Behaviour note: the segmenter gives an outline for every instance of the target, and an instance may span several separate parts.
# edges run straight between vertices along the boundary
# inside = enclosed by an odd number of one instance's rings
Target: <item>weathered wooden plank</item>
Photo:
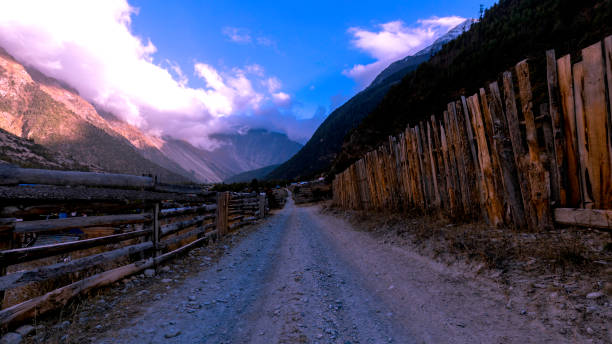
[[[472,121],[474,129],[474,133],[477,143],[478,157],[482,178],[482,184],[483,199],[484,203],[482,205],[487,211],[489,221],[491,225],[496,226],[503,224],[503,214],[502,207],[499,196],[498,197],[494,178],[495,178],[493,170],[492,163],[488,147],[487,140],[477,93],[468,99],[468,106],[472,115]]]
[[[57,231],[75,228],[81,228],[99,226],[117,226],[127,224],[144,223],[150,221],[152,218],[152,214],[148,213],[143,214],[108,215],[104,216],[76,217],[70,218],[45,220],[27,221],[17,222],[15,225],[15,232],[19,233],[38,232]]]
[[[153,248],[153,242],[147,242],[128,246],[122,248],[93,255],[73,260],[69,262],[62,262],[25,271],[19,271],[0,277],[0,290],[5,290],[58,277],[66,274],[76,272],[118,259],[118,258],[147,250]]]
[[[469,155],[466,140],[463,140],[467,137],[462,133],[465,131],[462,119],[463,115],[458,115],[456,110],[460,109],[459,104],[452,102],[447,105],[449,116],[447,126],[450,139],[449,142],[451,156],[449,158],[451,162],[454,160],[456,161],[456,171],[455,182],[457,193],[457,201],[461,203],[463,215],[471,214],[472,204],[472,200],[471,195],[474,191],[471,187],[473,180],[470,180],[471,176],[469,165],[470,165]]]
[[[35,260],[86,249],[119,242],[152,234],[152,229],[146,229],[137,231],[111,235],[109,236],[82,240],[57,244],[40,246],[22,248],[0,251],[0,260],[9,265],[19,264]]]
[[[608,122],[608,131],[609,133],[608,148],[610,152],[610,160],[612,164],[612,34],[604,39],[604,60],[606,67],[607,82],[608,94],[608,109],[609,113]]]
[[[429,122],[426,123],[427,129],[427,139],[428,149],[427,147],[429,157],[431,176],[430,176],[433,186],[434,201],[433,204],[435,207],[439,207],[441,202],[441,198],[439,189],[438,184],[438,171],[436,167],[436,159],[434,158],[434,154],[432,145],[431,128]]]
[[[95,202],[109,202],[124,203],[127,201],[156,201],[171,200],[179,202],[199,202],[203,203],[211,200],[208,196],[201,196],[189,194],[174,194],[149,191],[103,188],[79,188],[67,186],[58,186],[38,185],[36,186],[0,186],[0,204],[9,205],[13,205],[16,201],[23,205],[38,204],[47,204],[51,202],[73,203],[78,201]]]
[[[520,130],[516,97],[514,90],[514,85],[512,77],[512,73],[508,71],[503,74],[504,89],[506,110],[506,122],[508,127],[508,131],[517,168],[517,172],[523,203],[523,208],[525,212],[528,227],[534,229],[538,227],[537,216],[530,200],[531,194],[528,172],[528,164],[526,161],[526,150],[523,144],[522,135]]]
[[[440,135],[439,124],[437,123],[434,114],[430,118],[432,130],[435,159],[437,166],[437,179],[439,190],[440,199],[444,208],[448,211],[450,211],[450,206],[448,198],[448,190],[446,187],[446,173],[441,143],[441,139]]]
[[[497,82],[493,82],[489,86],[490,91],[488,104],[493,126],[493,140],[499,154],[500,166],[502,174],[502,182],[505,195],[505,199],[508,204],[512,219],[513,224],[518,228],[522,228],[526,227],[526,220],[518,177],[516,164],[512,147],[512,143],[510,139],[502,103],[501,94]]]
[[[35,184],[73,186],[90,186],[114,188],[154,188],[154,179],[147,177],[121,174],[90,172],[65,171],[19,168],[7,166],[2,166],[0,169],[0,185]]]
[[[212,212],[212,211],[216,210],[216,204],[210,204],[212,205],[207,205],[191,207],[176,208],[166,209],[161,210],[159,217],[162,218],[166,218],[175,216],[192,214]]]
[[[566,181],[565,185],[566,191],[566,204],[570,206],[579,206],[581,202],[580,173],[580,163],[577,148],[576,120],[573,81],[571,59],[569,54],[557,60],[557,67],[559,88],[561,109],[561,119],[563,124],[564,138],[564,142],[562,145],[564,149],[566,165],[566,170],[565,175]]]
[[[515,68],[517,75],[520,96],[525,125],[526,139],[528,147],[528,165],[527,174],[529,178],[530,198],[537,219],[538,229],[548,229],[552,228],[552,215],[550,209],[550,184],[549,177],[540,160],[540,151],[538,143],[537,132],[533,110],[533,102],[530,79],[529,67],[526,60],[518,63]]]
[[[586,126],[586,112],[584,104],[584,77],[583,62],[579,62],[574,65],[573,70],[575,113],[577,151],[580,163],[579,168],[580,175],[581,205],[582,208],[593,208],[593,201],[590,172],[589,167],[589,157],[587,145]]]
[[[601,209],[612,209],[612,173],[610,139],[609,133],[610,127],[610,122],[606,97],[605,72],[603,57],[602,44],[599,42],[582,50],[584,79],[584,86],[583,91],[588,148],[588,167],[594,208]]]
[[[451,216],[455,216],[457,209],[457,198],[455,188],[456,190],[456,178],[453,174],[453,171],[457,168],[451,164],[451,159],[449,155],[449,149],[447,141],[447,136],[444,125],[442,123],[440,126],[442,154],[445,174],[446,187],[448,196],[448,209]],[[449,116],[445,112],[444,117],[446,118]]]
[[[549,106],[548,112],[550,116],[552,131],[554,142],[554,159],[550,166],[551,180],[551,199],[558,206],[565,206],[567,203],[567,193],[566,186],[567,184],[565,142],[563,117],[561,113],[561,106],[559,86],[556,57],[554,49],[546,51],[547,73],[547,79]]]
[[[542,120],[541,125],[544,141],[546,153],[546,159],[541,159],[546,170],[549,171],[550,181],[550,198],[551,208],[559,207],[560,201],[559,187],[554,187],[560,185],[558,169],[556,163],[555,142],[553,130],[553,122],[550,116],[548,103],[540,104],[540,114],[539,116]]]
[[[485,138],[489,149],[492,171],[493,180],[495,187],[496,195],[502,208],[502,216],[505,223],[511,223],[511,218],[507,202],[505,199],[502,174],[501,170],[499,153],[496,146],[494,136],[493,122],[492,115],[490,111],[489,101],[486,90],[484,88],[480,88],[479,93],[482,112],[482,118],[485,130]]]
[[[587,209],[573,208],[558,208],[554,210],[554,218],[556,223],[565,225],[589,227],[612,230],[612,210]]]
[[[214,219],[216,217],[213,215],[206,215],[202,216],[198,216],[188,220],[177,222],[162,226],[160,232],[160,238],[177,232],[189,227],[201,225],[206,220]]]

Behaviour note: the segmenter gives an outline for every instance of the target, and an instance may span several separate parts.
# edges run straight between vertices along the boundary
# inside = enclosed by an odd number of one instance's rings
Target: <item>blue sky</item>
[[[255,63],[264,67],[267,73],[277,76],[282,81],[285,90],[304,106],[298,110],[301,116],[311,116],[319,106],[325,106],[329,112],[333,96],[341,96],[344,100],[359,91],[359,86],[341,72],[355,64],[373,62],[371,57],[351,45],[352,36],[348,31],[352,26],[375,30],[377,24],[399,20],[414,26],[418,20],[433,17],[460,16],[466,18],[477,17],[480,4],[490,7],[495,1],[472,0],[452,1],[309,1],[308,5],[295,1],[185,1],[177,2],[140,0],[130,2],[140,10],[134,18],[133,27],[135,34],[150,38],[158,49],[156,58],[176,61],[187,71],[194,60],[205,61],[219,69],[247,65]],[[231,41],[223,32],[224,28],[236,28],[251,37],[250,41],[239,43]],[[259,37],[264,38],[269,45],[257,43]]]
[[[304,143],[329,113],[367,85],[377,73],[393,61],[420,50],[465,18],[477,18],[480,4],[491,7],[493,0],[433,1],[311,1],[307,3],[291,1],[205,1],[101,0],[84,2],[80,0],[23,0],[7,4],[0,14],[0,45],[20,60],[32,65],[49,75],[68,82],[84,97],[145,131],[158,135],[173,135],[203,147],[215,145],[206,138],[209,133],[258,127],[285,132],[294,139]]]

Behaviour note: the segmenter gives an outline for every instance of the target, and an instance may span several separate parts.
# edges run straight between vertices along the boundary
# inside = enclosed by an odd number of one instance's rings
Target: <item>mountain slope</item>
[[[467,32],[448,44],[428,61],[402,79],[401,83],[392,88],[377,108],[345,139],[341,151],[332,169],[332,174],[342,170],[366,152],[381,144],[390,135],[396,134],[408,125],[412,125],[434,113],[439,115],[446,107],[446,102],[466,94],[471,95],[488,81],[496,80],[502,71],[510,69],[515,63],[527,57],[532,59],[533,80],[545,80],[545,50],[555,48],[558,58],[567,53],[579,57],[581,48],[612,34],[612,1],[601,0],[574,1],[570,0],[502,0],[487,11],[483,18]],[[534,104],[545,102],[546,84],[534,84]]]
[[[142,157],[127,140],[113,132],[110,128],[102,125],[104,121],[96,112],[89,109],[90,105],[71,90],[66,89],[52,79],[44,77],[39,73],[31,73],[2,50],[0,54],[0,128],[20,137],[29,139],[53,151],[61,152],[72,159],[94,170],[135,174],[155,174],[168,181],[186,181],[186,180]],[[56,98],[63,98],[57,102]]]
[[[233,176],[224,180],[224,183],[241,183],[250,182],[254,179],[261,180],[267,178],[265,177],[280,165],[272,165],[268,166],[254,170],[243,172],[239,174]]]
[[[31,141],[14,135],[0,128],[0,147],[3,147],[0,151],[0,164],[9,164],[29,168],[57,169],[80,170],[88,171],[88,167],[79,164],[60,152],[55,152],[48,149]]]
[[[341,149],[345,136],[363,120],[382,100],[392,86],[397,83],[407,74],[414,70],[422,63],[428,60],[432,54],[440,50],[444,44],[455,38],[473,23],[473,20],[467,20],[442,36],[431,45],[413,55],[393,63],[380,73],[369,86],[331,113],[315,132],[312,137],[302,149],[288,161],[269,174],[267,178],[272,179],[289,179],[309,177],[315,174],[327,170]]]

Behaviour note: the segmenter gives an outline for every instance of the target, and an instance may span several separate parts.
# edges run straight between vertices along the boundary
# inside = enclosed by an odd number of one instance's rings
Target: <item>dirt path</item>
[[[469,280],[443,266],[398,247],[382,245],[368,234],[356,231],[340,219],[320,214],[317,207],[297,207],[290,201],[282,211],[265,222],[233,248],[212,267],[188,279],[161,300],[153,301],[145,312],[120,329],[107,333],[102,343],[548,343],[562,343],[568,340],[515,311],[506,310],[504,298],[495,285]]]

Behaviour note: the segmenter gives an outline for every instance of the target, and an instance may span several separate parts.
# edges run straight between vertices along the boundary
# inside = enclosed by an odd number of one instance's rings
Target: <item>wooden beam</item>
[[[8,167],[0,167],[0,185],[35,184],[70,186],[89,186],[115,188],[128,188],[137,189],[142,188],[146,189],[154,187],[154,182],[152,178],[132,175],[107,173],[68,171],[62,171]]]
[[[116,226],[128,224],[144,223],[150,221],[153,216],[149,213],[143,214],[135,214],[113,215],[100,216],[78,217],[58,219],[28,221],[16,222],[14,232],[19,233],[43,232],[54,231],[58,231],[75,228],[79,228],[101,226]]]
[[[109,202],[124,203],[127,201],[155,201],[172,200],[178,202],[209,202],[211,198],[189,194],[180,194],[164,193],[149,191],[118,189],[104,188],[80,188],[61,186],[38,185],[36,186],[0,186],[0,205],[13,205],[17,202],[24,205],[37,204],[48,204],[52,202],[72,203],[80,201],[93,202]]]
[[[593,201],[590,172],[589,167],[589,158],[586,131],[586,111],[584,101],[584,75],[583,62],[578,62],[573,67],[574,96],[575,108],[576,139],[579,162],[579,168],[581,196],[581,208],[593,208]]]
[[[160,238],[177,232],[186,228],[202,224],[205,220],[214,219],[214,215],[207,215],[205,216],[198,216],[188,220],[177,222],[162,226],[160,233]]]
[[[66,274],[80,271],[112,261],[121,257],[144,251],[153,248],[153,242],[147,242],[119,248],[115,250],[105,252],[73,260],[69,262],[63,262],[36,268],[31,270],[19,271],[0,277],[0,290],[6,290],[36,282],[43,281],[61,276]]]
[[[566,181],[566,204],[575,207],[579,206],[581,201],[580,164],[577,148],[576,120],[575,109],[573,81],[571,59],[570,55],[566,55],[557,60],[558,81],[559,87],[562,119],[564,134],[564,143],[561,145],[565,148],[566,160],[566,169],[565,173]]]
[[[525,60],[518,63],[515,68],[517,75],[520,97],[525,124],[526,139],[528,147],[527,168],[527,175],[529,179],[530,199],[531,205],[535,212],[538,229],[552,229],[552,220],[550,198],[550,183],[548,175],[540,160],[540,153],[535,122],[535,116],[533,112],[533,97],[531,87],[529,67],[527,61]]]
[[[557,63],[554,50],[549,50],[546,52],[547,74],[547,79],[549,106],[548,112],[549,112],[553,138],[554,142],[554,155],[552,159],[550,167],[551,179],[551,197],[558,207],[567,205],[567,194],[566,187],[567,183],[565,143],[563,117],[561,113],[561,106],[559,86],[557,67]]]
[[[584,78],[583,94],[584,98],[586,133],[588,145],[588,167],[593,200],[593,207],[599,209],[612,209],[612,172],[610,138],[610,121],[607,103],[605,68],[601,41],[582,50]]]
[[[554,210],[554,218],[556,223],[565,225],[589,227],[612,230],[612,210],[585,209],[575,208],[558,208]]]
[[[495,184],[493,166],[488,147],[484,125],[480,108],[480,104],[477,93],[468,99],[468,104],[472,117],[472,121],[474,128],[474,132],[477,143],[479,167],[481,172],[481,186],[483,202],[482,206],[487,210],[487,214],[491,225],[495,226],[499,226],[503,224],[503,215],[502,208]]]
[[[111,235],[109,236],[57,244],[31,247],[0,251],[0,261],[4,261],[7,265],[11,265],[23,263],[30,261],[86,249],[119,242],[148,235],[153,231],[150,229],[136,231]]]
[[[175,216],[193,214],[213,212],[216,208],[216,204],[211,204],[209,205],[198,206],[192,207],[174,208],[161,210],[159,217],[162,218],[166,218]]]

